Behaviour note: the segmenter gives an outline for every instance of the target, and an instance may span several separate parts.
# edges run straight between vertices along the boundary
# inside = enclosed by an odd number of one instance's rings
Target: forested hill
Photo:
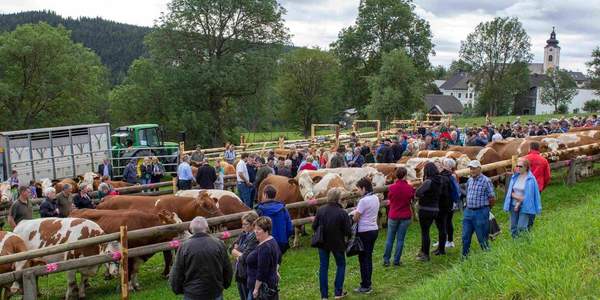
[[[53,26],[61,24],[71,31],[73,40],[82,44],[96,52],[101,58],[102,62],[108,67],[111,72],[111,83],[116,84],[122,81],[132,61],[143,55],[145,51],[143,43],[144,36],[151,31],[151,28],[125,24],[97,18],[88,18],[84,17],[76,19],[68,18],[64,18],[52,12],[46,11],[32,11],[10,14],[0,14],[0,31],[12,31],[19,25],[29,23],[45,22]]]

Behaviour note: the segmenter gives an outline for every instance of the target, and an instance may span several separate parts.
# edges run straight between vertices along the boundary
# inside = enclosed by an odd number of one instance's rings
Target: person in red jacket
[[[388,197],[389,201],[388,224],[387,237],[384,254],[384,261],[383,265],[388,268],[390,261],[394,240],[397,240],[396,251],[395,250],[393,265],[400,266],[400,260],[403,250],[404,241],[406,233],[411,222],[411,202],[414,197],[415,190],[405,179],[408,171],[403,167],[399,167],[396,171],[396,175],[397,181],[389,187]]]
[[[546,186],[550,183],[551,177],[551,172],[550,167],[548,162],[545,158],[540,155],[540,145],[538,141],[533,141],[530,145],[530,149],[529,153],[525,157],[530,163],[530,169],[537,181],[540,193],[542,192]]]

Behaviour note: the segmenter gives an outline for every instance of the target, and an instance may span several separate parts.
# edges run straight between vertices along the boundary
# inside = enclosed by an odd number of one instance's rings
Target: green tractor
[[[163,164],[167,172],[174,172],[177,167],[179,153],[179,146],[177,142],[164,142],[164,131],[156,124],[139,124],[133,125],[118,127],[112,135],[112,162],[115,174],[117,177],[121,176],[125,167],[132,158],[140,158],[150,156],[156,156]],[[139,168],[143,161],[142,159],[137,159],[138,175],[139,173]]]

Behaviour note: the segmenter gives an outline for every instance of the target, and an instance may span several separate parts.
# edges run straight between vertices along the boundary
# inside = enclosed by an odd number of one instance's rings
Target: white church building
[[[560,61],[560,51],[559,42],[556,38],[554,27],[544,49],[544,59],[543,63],[532,63],[529,65],[530,75],[530,89],[529,94],[515,103],[513,114],[521,115],[538,114],[549,114],[554,112],[554,107],[550,105],[541,104],[541,87],[543,82],[546,77],[544,74],[550,68],[559,67]],[[477,94],[471,81],[471,76],[467,73],[458,73],[439,85],[439,89],[442,94],[456,97],[464,107],[472,106],[477,100]],[[584,103],[595,98],[594,91],[590,89],[585,88],[589,80],[582,72],[568,72],[576,82],[578,87],[576,96],[572,100],[569,106],[569,112],[577,111],[582,111]]]

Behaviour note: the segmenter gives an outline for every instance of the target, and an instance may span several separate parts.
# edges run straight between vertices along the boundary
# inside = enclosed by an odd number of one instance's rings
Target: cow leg
[[[167,250],[169,251],[163,251],[164,265],[164,269],[162,275],[165,279],[166,278],[169,276],[171,265],[172,267],[173,261],[173,254],[171,250]]]
[[[298,246],[298,244],[300,232],[301,231],[299,227],[297,226],[295,226],[294,229],[294,239],[292,245],[293,248],[297,248]]]
[[[130,283],[134,290],[136,291],[140,290],[140,285],[138,279],[138,274],[142,264],[144,261],[144,260],[137,258],[134,260],[133,270],[132,271],[133,273],[131,277],[131,281]]]
[[[65,299],[68,300],[74,299],[78,299],[78,288],[76,280],[76,271],[74,270],[69,270],[71,271],[67,271],[67,285],[68,285],[66,294]]]

